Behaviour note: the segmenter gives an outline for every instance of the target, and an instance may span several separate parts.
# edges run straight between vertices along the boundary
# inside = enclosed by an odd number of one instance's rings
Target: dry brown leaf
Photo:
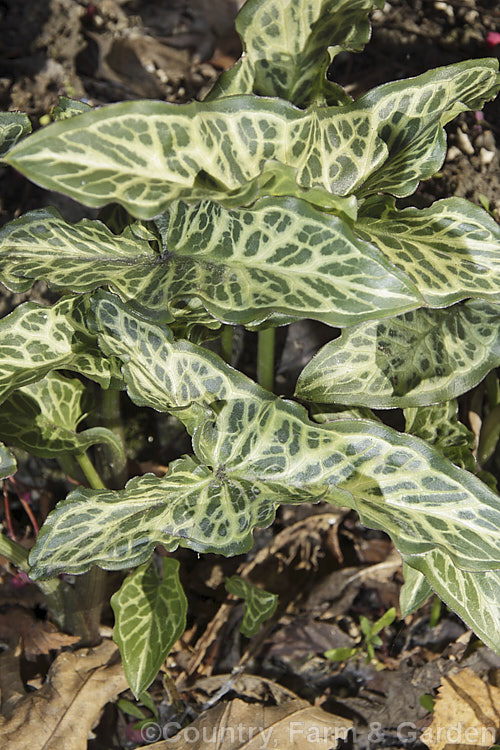
[[[128,687],[115,643],[104,641],[98,648],[62,653],[53,663],[45,683],[38,691],[27,695],[17,702],[9,719],[0,715],[0,746],[13,750],[62,750],[86,750],[88,734],[97,721],[103,706]]]
[[[341,739],[345,740],[353,724],[350,720],[338,717],[297,698],[278,706],[269,707],[253,704],[236,699],[228,703],[221,703],[204,713],[196,720],[173,738],[142,747],[137,750],[222,750],[262,750],[262,748],[279,748],[279,750],[302,750],[310,746],[318,750],[333,750]]]
[[[22,607],[15,606],[8,609],[4,614],[0,614],[0,638],[15,644],[21,636],[25,655],[28,660],[42,654],[47,654],[52,650],[58,650],[65,646],[71,645],[79,641],[79,638],[62,633],[51,622],[38,620],[33,613]]]
[[[430,750],[466,750],[488,748],[495,743],[500,731],[500,689],[481,680],[471,669],[464,669],[456,674],[444,678],[436,701],[432,724],[421,735],[420,740],[429,746]]]

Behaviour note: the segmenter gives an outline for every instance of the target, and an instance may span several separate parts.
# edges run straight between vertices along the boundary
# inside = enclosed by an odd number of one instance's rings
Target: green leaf
[[[120,589],[111,599],[111,604],[115,617],[113,637],[119,647],[127,680],[135,696],[139,698],[155,678],[169,651],[184,631],[186,622],[187,601],[179,579],[179,562],[172,558],[162,558],[162,577],[160,578],[153,564],[148,564],[140,567],[125,580]]]
[[[208,98],[241,94],[255,93],[260,96],[276,96],[288,100],[301,107],[307,106],[313,99],[325,100],[329,104],[336,104],[348,97],[336,86],[326,80],[326,70],[337,54],[343,51],[360,51],[370,38],[369,12],[374,7],[382,7],[384,0],[288,0],[284,3],[279,0],[248,0],[241,9],[236,20],[236,28],[242,40],[244,52],[240,60],[228,71],[222,74]]]
[[[20,278],[45,279],[55,287],[82,293],[107,284],[125,301],[144,316],[164,322],[173,320],[173,303],[195,294],[210,314],[225,322],[236,324],[260,322],[277,313],[320,320],[328,324],[342,326],[410,309],[423,302],[412,285],[371,245],[356,238],[348,226],[339,218],[317,211],[304,201],[290,199],[262,199],[251,209],[225,209],[215,203],[207,201],[192,207],[179,202],[157,222],[163,241],[162,253],[150,246],[156,235],[144,228],[144,240],[134,236],[134,226],[116,236],[101,222],[84,220],[75,225],[67,224],[56,211],[43,209],[29,213],[5,226],[0,232],[1,279],[9,288],[16,287]]]
[[[358,219],[355,226],[356,233],[364,239],[375,244],[396,267],[406,274],[418,290],[429,307],[444,307],[465,298],[478,297],[500,303],[500,227],[486,212],[468,201],[460,198],[451,198],[435,202],[430,208],[421,209],[409,208],[400,211],[396,210],[393,199],[388,200],[382,218],[367,217]]]
[[[83,101],[73,99],[63,96],[59,96],[58,104],[53,108],[52,113],[53,119],[58,121],[68,119],[90,111],[92,107]]]
[[[404,555],[418,555],[436,547],[445,550],[456,564],[471,571],[497,567],[500,520],[499,497],[472,475],[452,465],[424,441],[399,433],[373,421],[343,420],[320,426],[309,421],[303,408],[273,396],[205,350],[187,342],[169,342],[163,329],[135,318],[107,294],[95,299],[96,324],[105,329],[100,341],[106,351],[124,359],[123,373],[133,402],[175,412],[194,430],[193,445],[197,458],[175,462],[166,478],[147,477],[133,479],[120,493],[77,489],[51,513],[41,532],[31,558],[35,576],[54,575],[62,571],[81,572],[93,563],[112,568],[138,564],[148,558],[156,542],[173,549],[179,544],[201,551],[234,555],[250,549],[252,528],[269,525],[279,504],[323,500],[357,509],[364,524],[387,531]]]
[[[341,337],[325,345],[300,374],[296,389],[297,397],[308,401],[383,408],[422,406],[454,398],[476,386],[491,369],[500,364],[500,306],[482,300],[473,300],[442,310],[421,309],[386,320],[362,324],[344,331]]]
[[[415,191],[420,180],[429,178],[440,169],[446,154],[446,136],[443,126],[463,111],[480,109],[486,101],[494,98],[500,88],[500,77],[498,73],[498,60],[489,66],[486,59],[482,61],[465,61],[457,65],[438,68],[417,77],[383,85],[374,89],[356,101],[357,106],[362,105],[370,109],[379,105],[377,129],[389,153],[381,166],[373,171],[357,194],[362,197],[379,193],[389,193],[398,197],[408,196]],[[392,96],[386,97],[389,90]]]
[[[228,592],[244,600],[244,614],[242,622],[240,626],[240,630],[246,637],[251,637],[259,631],[261,624],[271,617],[274,613],[278,605],[278,596],[250,583],[242,578],[238,575],[234,575],[226,580],[225,585]]]
[[[472,630],[480,637],[483,642],[498,653],[500,653],[500,573],[498,569],[472,572],[458,568],[444,550],[434,549],[423,554],[406,558],[407,563],[418,570],[425,576],[432,588],[448,607],[457,613]]]
[[[472,453],[475,443],[474,434],[464,426],[458,419],[458,403],[454,400],[424,407],[411,407],[404,410],[406,424],[405,431],[423,439],[434,446],[456,465],[475,473],[476,469],[476,462]]]
[[[102,387],[107,388],[112,384],[116,387],[120,382],[119,370],[115,361],[104,358],[97,345],[96,338],[89,332],[86,322],[89,301],[85,298],[66,297],[49,308],[30,302],[24,303],[0,321],[0,356],[2,363],[2,371],[0,375],[0,402],[16,389],[41,379],[53,369],[65,369],[78,372],[99,383]]]
[[[16,460],[14,456],[3,443],[0,443],[0,479],[13,475],[17,469],[17,464]]]
[[[70,453],[82,453],[94,444],[105,443],[117,454],[123,456],[123,449],[119,440],[111,430],[97,427],[77,432],[77,426],[85,416],[82,407],[82,399],[86,391],[85,385],[76,379],[68,379],[56,372],[49,372],[43,379],[19,389],[0,405],[0,438],[7,440],[13,445],[20,447],[38,456],[48,458]]]
[[[419,609],[429,597],[432,593],[432,588],[423,574],[403,561],[403,567],[404,583],[400,591],[400,601],[401,617],[403,618]]]
[[[319,188],[344,197],[354,192],[366,195],[383,190],[399,196],[412,193],[420,180],[430,176],[441,166],[445,149],[443,123],[468,107],[476,108],[497,91],[497,59],[489,58],[443,67],[412,79],[386,84],[344,107],[311,107],[305,112],[280,99],[238,96],[207,102],[182,105],[151,101],[137,101],[114,104],[45,127],[10,149],[4,161],[44,187],[62,192],[91,207],[115,201],[140,218],[156,217],[175,198],[241,201],[245,205],[257,197],[260,181],[267,182],[276,163],[279,172],[283,165],[296,169],[296,182],[302,189]]]
[[[215,401],[238,395],[242,397],[248,395],[266,399],[266,392],[248,378],[225,363],[216,355],[190,342],[181,340],[175,341],[168,327],[149,324],[140,318],[115,296],[105,292],[98,292],[92,297],[90,326],[98,335],[100,348],[107,356],[120,358],[129,397],[139,406],[148,406],[160,411],[175,411],[175,415],[181,419],[191,431],[211,413],[209,407]]]
[[[344,419],[356,419],[373,420],[378,422],[382,421],[369,409],[364,407],[350,407],[341,405],[321,404],[314,403],[309,405],[308,409],[311,416],[314,421],[322,424]]]
[[[396,610],[393,606],[385,612],[370,628],[370,636],[373,636],[377,634],[386,627],[392,624],[396,618]],[[374,639],[371,640],[374,642]]]
[[[359,647],[339,647],[324,652],[324,656],[328,659],[332,661],[346,661],[356,655],[360,651]]]
[[[0,157],[6,154],[9,149],[22,137],[31,132],[31,123],[27,115],[19,112],[4,112],[0,114]]]

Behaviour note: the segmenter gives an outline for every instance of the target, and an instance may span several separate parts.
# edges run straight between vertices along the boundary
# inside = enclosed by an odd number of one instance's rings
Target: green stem
[[[0,534],[0,554],[6,558],[14,565],[25,572],[29,574],[28,556],[28,552],[18,543],[3,534]]]
[[[260,385],[266,389],[272,392],[274,388],[274,369],[275,347],[275,328],[268,328],[263,330],[259,331],[258,336],[257,365],[257,379]]]
[[[93,489],[106,489],[106,487],[97,471],[86,453],[83,453],[74,455],[89,485]]]
[[[480,435],[477,456],[479,465],[483,467],[491,457],[494,452],[500,437],[500,405],[497,405],[483,420]]]
[[[127,463],[125,447],[125,433],[121,414],[120,401],[121,391],[109,389],[101,392],[101,420],[102,426],[112,431],[118,438],[122,446],[122,453],[103,445],[100,450],[98,464],[99,469],[108,488],[115,489],[123,488],[127,480]]]
[[[498,378],[495,369],[489,373],[485,379],[486,389],[489,408],[492,409],[497,406],[500,402],[500,387]]]
[[[228,325],[224,325],[222,330],[221,339],[222,355],[224,359],[228,364],[232,365],[233,349],[233,332],[234,330],[233,326]]]
[[[81,645],[93,646],[100,642],[99,630],[102,607],[104,600],[106,585],[106,572],[95,565],[86,573],[76,578],[75,585],[75,596],[77,603],[77,617],[74,621],[74,627],[77,635],[80,635],[82,640]],[[98,490],[106,488],[101,478],[86,453],[74,455],[91,488]]]

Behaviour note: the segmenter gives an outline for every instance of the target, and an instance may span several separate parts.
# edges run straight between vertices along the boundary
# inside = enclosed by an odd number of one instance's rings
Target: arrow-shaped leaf
[[[500,227],[484,210],[461,198],[451,198],[435,202],[431,207],[423,209],[408,208],[400,211],[395,208],[393,199],[387,203],[381,218],[370,216],[357,220],[355,230],[359,236],[377,245],[391,262],[408,276],[422,295],[429,307],[444,307],[467,297],[482,297],[494,302],[500,302]]]
[[[278,603],[278,596],[250,583],[238,575],[234,575],[226,580],[225,585],[228,592],[244,600],[244,612],[243,619],[240,626],[240,630],[246,637],[251,637],[257,633],[260,628],[261,624],[271,617],[276,610]]]
[[[116,455],[123,455],[121,443],[112,431],[99,427],[91,428],[77,433],[77,426],[85,416],[81,402],[86,390],[84,384],[76,379],[70,379],[54,372],[49,372],[43,379],[18,389],[5,401],[0,405],[0,437],[38,456],[45,457],[56,457],[62,454],[83,452],[93,445],[99,443],[106,443]]]
[[[24,303],[0,321],[0,355],[2,363],[2,371],[0,375],[0,401],[4,400],[12,391],[41,379],[53,369],[66,369],[78,372],[108,388],[112,382],[116,385],[120,382],[116,362],[105,358],[97,346],[96,338],[89,332],[86,322],[88,299],[71,297],[62,299],[51,307],[46,307],[30,302]]]
[[[321,188],[342,197],[363,188],[363,195],[383,190],[401,196],[413,192],[419,180],[430,176],[438,169],[444,156],[444,122],[470,106],[475,108],[497,92],[497,61],[491,57],[444,67],[409,80],[385,84],[351,104],[341,107],[312,107],[303,111],[280,99],[246,96],[229,97],[214,101],[181,105],[150,101],[119,103],[46,126],[10,149],[4,160],[40,185],[64,193],[91,207],[117,201],[135,216],[150,218],[162,212],[174,198],[234,200],[239,193],[244,204],[256,197],[264,171],[271,173],[273,162],[296,169],[296,183],[302,188]]]
[[[421,555],[406,558],[406,562],[423,574],[439,597],[466,622],[469,627],[489,646],[500,654],[500,573],[498,569],[472,572],[463,570],[454,565],[453,560],[442,550],[436,549]]]
[[[401,617],[403,618],[417,610],[429,597],[432,593],[432,588],[424,575],[418,570],[412,567],[403,561],[403,567],[404,583],[400,591],[400,601]]]
[[[360,51],[369,39],[370,29],[368,14],[373,7],[381,7],[383,0],[288,0],[284,3],[280,0],[248,0],[241,9],[236,20],[236,28],[242,40],[244,51],[242,58],[228,71],[221,75],[209,98],[239,94],[256,94],[260,96],[276,96],[290,101],[302,108],[318,97],[325,98],[328,104],[334,104],[348,97],[326,79],[326,69],[336,55],[343,51]]]
[[[384,408],[420,406],[454,398],[477,385],[491,369],[500,364],[500,306],[482,300],[473,300],[442,310],[421,309],[386,320],[363,324],[344,331],[341,337],[325,345],[301,373],[296,388],[297,397],[309,401]]]
[[[205,350],[185,342],[162,342],[164,329],[135,319],[107,294],[96,300],[96,323],[107,329],[101,340],[105,349],[125,358],[124,375],[132,399],[164,410],[187,409],[194,397],[200,406],[197,412],[188,411],[188,422],[194,430],[193,444],[199,463],[188,460],[174,464],[175,470],[160,480],[152,476],[132,480],[122,493],[77,490],[51,514],[42,531],[32,557],[36,576],[67,569],[78,573],[92,561],[106,567],[137,564],[145,560],[156,542],[175,546],[177,541],[198,550],[235,554],[249,548],[252,528],[271,522],[277,505],[323,499],[357,509],[365,524],[388,531],[403,554],[415,556],[435,547],[445,550],[458,566],[475,571],[497,566],[500,519],[499,497],[472,475],[452,465],[426,443],[369,420],[341,420],[322,426],[310,422],[301,406],[279,400]],[[93,543],[90,529],[96,529]],[[149,388],[138,386],[149,382]]]
[[[147,564],[138,568],[125,580],[120,589],[111,599],[111,604],[115,617],[113,637],[121,652],[125,674],[129,685],[137,698],[146,690],[154,679],[173,645],[184,632],[186,621],[187,601],[179,579],[179,562],[172,558],[162,558],[162,575],[160,579],[153,564]]]
[[[42,210],[29,213],[0,230],[1,279],[9,288],[15,288],[23,278],[46,279],[56,287],[83,293],[106,284],[145,316],[166,322],[173,320],[173,303],[196,295],[212,315],[226,322],[237,324],[262,321],[273,313],[317,319],[329,324],[341,326],[405,311],[421,304],[422,300],[412,284],[370,244],[358,239],[341,219],[316,210],[304,201],[291,199],[261,199],[253,209],[225,209],[215,203],[206,201],[193,207],[178,202],[158,222],[164,243],[161,255],[148,243],[156,237],[151,233],[141,240],[133,235],[129,227],[118,237],[100,222],[85,220],[75,225],[68,224],[53,210]]]

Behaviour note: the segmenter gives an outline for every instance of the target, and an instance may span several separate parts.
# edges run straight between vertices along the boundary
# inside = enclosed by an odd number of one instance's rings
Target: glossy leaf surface
[[[176,461],[163,479],[148,476],[132,480],[121,492],[76,490],[48,517],[31,558],[37,576],[68,570],[80,572],[93,562],[109,568],[142,563],[160,541],[171,549],[179,543],[197,550],[235,554],[250,548],[252,528],[269,524],[279,503],[309,502],[322,499],[357,509],[365,525],[386,530],[404,555],[417,555],[435,547],[445,550],[456,564],[473,571],[497,566],[500,519],[499,497],[473,476],[453,466],[424,442],[368,420],[341,420],[321,427],[309,421],[303,408],[273,396],[205,350],[185,342],[162,342],[162,328],[137,320],[109,295],[102,295],[95,305],[97,324],[107,331],[100,337],[105,350],[125,359],[123,372],[132,400],[164,410],[173,410],[194,429],[193,446],[197,459]],[[141,382],[149,382],[149,388],[139,386]]]
[[[404,583],[400,591],[400,601],[401,617],[404,618],[418,609],[432,594],[432,588],[423,574],[403,561],[403,567]]]
[[[370,217],[357,219],[355,233],[379,247],[388,260],[408,276],[420,293],[429,307],[445,307],[467,297],[480,297],[495,302],[500,302],[500,228],[486,211],[461,198],[451,198],[435,202],[430,208],[421,209],[409,208],[398,211],[390,201],[381,218]]]
[[[303,370],[297,384],[296,394],[299,398],[309,401],[384,408],[420,406],[454,398],[477,385],[491,369],[500,364],[500,306],[484,301],[474,300],[441,310],[420,309],[386,320],[363,324],[344,331],[340,337],[324,346]]]
[[[85,415],[82,406],[82,401],[86,388],[81,381],[64,377],[58,373],[49,372],[43,379],[14,391],[7,400],[0,405],[0,438],[5,440],[38,456],[49,458],[68,453],[74,454],[83,452],[96,443],[107,443],[113,452],[122,453],[121,443],[111,430],[97,427],[77,432],[77,427]]]
[[[63,298],[51,307],[46,307],[30,302],[24,303],[0,321],[0,356],[2,363],[2,372],[0,376],[0,402],[16,389],[39,380],[52,370],[61,369],[76,371],[97,382],[107,389],[112,381],[116,387],[119,374],[116,363],[104,357],[97,346],[96,338],[87,329],[86,318],[88,301],[84,298]]]
[[[179,562],[172,558],[162,558],[162,575],[160,579],[153,563],[141,566],[126,578],[118,592],[113,595],[111,602],[115,617],[115,624],[113,638],[119,647],[122,657],[125,674],[130,687],[137,698],[146,690],[154,679],[173,645],[184,632],[186,621],[187,601],[179,579]]]
[[[359,190],[364,196],[382,190],[400,196],[412,193],[420,180],[430,176],[440,167],[446,150],[442,125],[465,108],[478,108],[483,101],[493,97],[498,88],[496,59],[488,58],[441,68],[409,80],[386,84],[344,107],[311,107],[303,112],[283,100],[239,95],[209,102],[180,105],[150,101],[136,101],[115,104],[48,126],[11,148],[4,160],[41,186],[62,192],[91,207],[116,201],[137,217],[150,218],[161,213],[175,197],[195,201],[203,198],[240,200],[245,204],[256,197],[263,172],[272,173],[274,162],[296,169],[296,183],[302,188],[318,188],[343,196]]]
[[[134,227],[127,228],[121,235],[114,235],[101,222],[84,220],[74,225],[68,224],[53,210],[42,210],[29,213],[0,229],[1,280],[10,288],[16,288],[26,278],[46,280],[57,288],[85,292],[106,284],[145,316],[165,322],[173,321],[176,301],[196,296],[211,314],[226,322],[239,323],[259,322],[276,313],[317,319],[329,324],[342,326],[408,310],[422,303],[420,295],[402,273],[397,271],[373,245],[358,239],[341,219],[318,211],[305,202],[297,199],[263,199],[252,209],[225,209],[215,203],[207,201],[192,207],[178,202],[158,222],[163,240],[161,254],[152,245],[156,235],[144,228],[140,237],[134,236]]]
[[[404,410],[405,420],[405,431],[425,440],[430,444],[435,446],[440,452],[456,465],[473,473],[476,471],[476,463],[472,453],[475,441],[474,435],[458,418],[458,405],[455,399],[430,406],[408,408]]]
[[[464,620],[486,645],[500,653],[500,633],[499,629],[500,615],[500,571],[496,569],[482,572],[473,572],[462,570],[455,565],[449,556],[441,550],[436,549],[419,556],[407,558],[407,562],[425,575],[433,589],[444,602]]]
[[[383,0],[272,0],[247,0],[236,19],[236,28],[243,42],[244,53],[241,58],[232,68],[221,75],[209,97],[254,93],[260,96],[274,96],[286,99],[301,107],[306,106],[315,98],[324,98],[330,104],[335,104],[342,95],[338,88],[326,80],[326,69],[337,54],[342,51],[360,51],[369,39],[370,29],[368,14],[373,7],[381,6]]]

